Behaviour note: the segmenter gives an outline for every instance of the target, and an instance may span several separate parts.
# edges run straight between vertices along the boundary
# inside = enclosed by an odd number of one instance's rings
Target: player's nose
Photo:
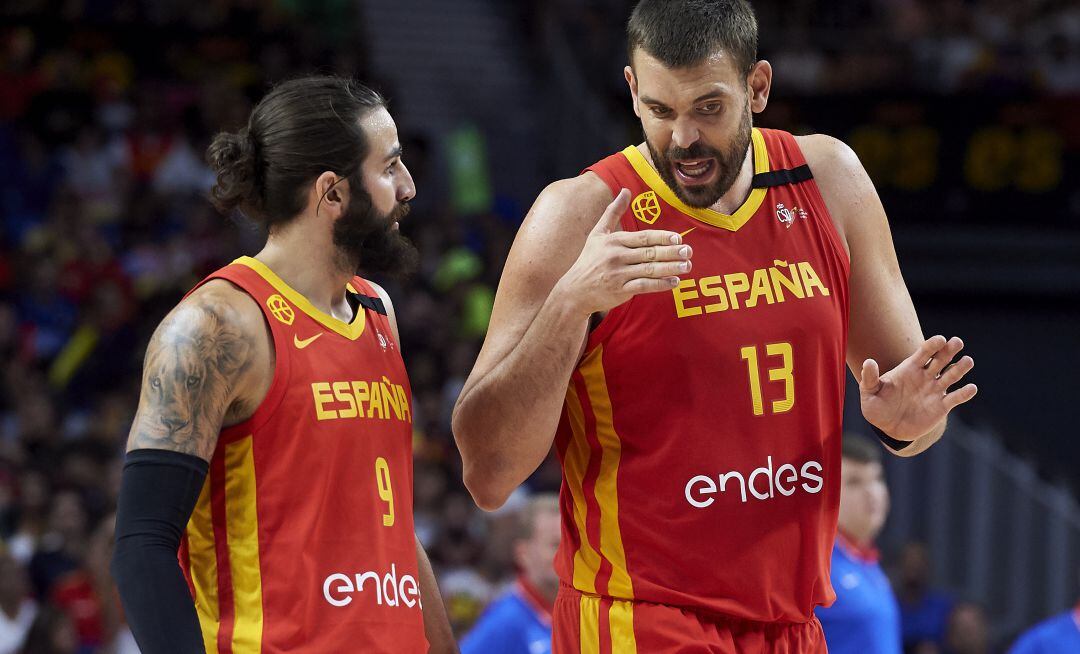
[[[398,187],[397,192],[397,200],[400,202],[407,202],[413,199],[416,194],[415,184],[410,172],[403,162],[402,164],[403,175],[401,177],[401,182]]]
[[[700,138],[700,133],[696,126],[688,121],[677,120],[673,128],[672,139],[674,144],[683,149],[687,149]]]

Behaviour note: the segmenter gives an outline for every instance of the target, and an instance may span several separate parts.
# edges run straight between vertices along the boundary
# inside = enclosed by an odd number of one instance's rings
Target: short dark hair
[[[842,458],[865,464],[872,463],[881,463],[882,459],[881,452],[881,448],[878,444],[863,436],[852,433],[844,433],[842,439],[842,448],[841,450]]]
[[[748,74],[757,60],[758,33],[756,17],[752,8],[746,0],[641,0],[634,9],[627,24],[628,54],[631,65],[636,48],[643,49],[669,68],[682,68],[699,64],[721,49],[731,55],[743,75]]]
[[[333,171],[349,179],[354,188],[357,176],[368,149],[360,120],[372,110],[387,105],[381,95],[355,80],[336,76],[307,76],[282,82],[273,87],[255,106],[245,127],[235,132],[222,132],[216,135],[208,149],[208,160],[217,177],[211,191],[211,200],[220,211],[228,213],[236,209],[267,227],[286,222],[303,210],[305,201],[303,189],[324,171]]]

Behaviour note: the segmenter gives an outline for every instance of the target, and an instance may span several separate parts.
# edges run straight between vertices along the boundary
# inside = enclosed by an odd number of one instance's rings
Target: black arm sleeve
[[[205,654],[200,626],[191,595],[178,562],[177,555],[181,537],[196,503],[208,471],[208,464],[198,457],[165,450],[142,449],[129,452],[124,466],[116,520],[116,540],[111,570],[120,594],[127,621],[143,654]]]

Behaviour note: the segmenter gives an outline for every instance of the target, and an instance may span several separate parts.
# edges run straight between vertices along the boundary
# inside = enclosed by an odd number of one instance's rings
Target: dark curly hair
[[[208,148],[207,159],[217,177],[210,193],[213,204],[225,214],[238,210],[268,228],[285,223],[304,209],[304,190],[321,172],[332,171],[355,182],[361,164],[367,153],[367,142],[359,121],[371,111],[387,104],[381,95],[355,80],[334,76],[309,76],[282,82],[273,87],[255,106],[245,127],[235,132],[218,132]]]

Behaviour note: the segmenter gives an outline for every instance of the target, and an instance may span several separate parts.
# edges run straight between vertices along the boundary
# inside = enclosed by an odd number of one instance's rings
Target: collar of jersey
[[[622,152],[639,176],[658,196],[675,209],[695,219],[710,225],[736,232],[753,216],[764,200],[767,188],[753,188],[743,203],[731,216],[711,209],[691,207],[678,198],[641,153],[636,145],[626,147]],[[754,174],[768,172],[770,168],[768,153],[763,136],[757,128],[752,129],[752,141],[754,164]]]
[[[248,267],[258,274],[290,303],[316,321],[334,332],[351,340],[356,340],[364,331],[366,324],[366,311],[361,307],[357,307],[352,323],[347,323],[325,313],[316,307],[301,294],[287,284],[263,263],[254,258],[245,256],[234,260],[233,263]],[[352,290],[351,284],[348,289]]]

